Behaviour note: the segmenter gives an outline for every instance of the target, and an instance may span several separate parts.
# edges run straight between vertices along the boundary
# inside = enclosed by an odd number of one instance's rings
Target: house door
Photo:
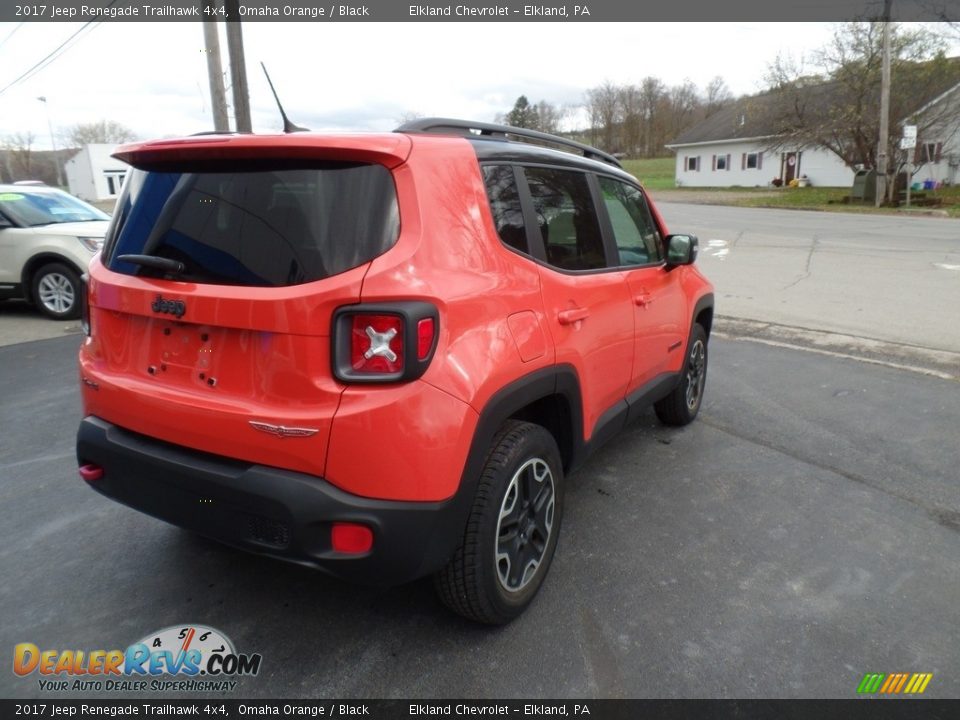
[[[784,183],[787,184],[797,177],[798,163],[798,153],[794,152],[786,153],[784,161]]]

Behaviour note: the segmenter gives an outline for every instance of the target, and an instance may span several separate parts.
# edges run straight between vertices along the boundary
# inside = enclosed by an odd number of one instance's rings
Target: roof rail
[[[511,136],[538,141],[579,151],[587,158],[597,160],[622,168],[621,163],[612,155],[591,146],[558,136],[534,130],[512,126],[445,118],[421,118],[404,124],[397,128],[394,132],[409,133],[436,133],[455,134],[485,138],[499,138],[506,140]]]

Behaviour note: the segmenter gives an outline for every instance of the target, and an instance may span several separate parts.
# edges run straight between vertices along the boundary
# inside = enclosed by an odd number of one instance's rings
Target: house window
[[[125,176],[125,171],[108,171],[104,173],[107,184],[108,192],[109,195],[119,195],[122,187]]]
[[[686,171],[700,171],[700,156],[692,156],[686,158]]]
[[[759,157],[759,153],[746,153],[746,169],[758,169]]]
[[[714,157],[714,169],[718,171],[722,171],[729,170],[730,160],[730,155],[718,155]]]
[[[943,143],[931,142],[921,144],[918,148],[919,163],[922,164],[939,162],[941,158],[942,144]]]

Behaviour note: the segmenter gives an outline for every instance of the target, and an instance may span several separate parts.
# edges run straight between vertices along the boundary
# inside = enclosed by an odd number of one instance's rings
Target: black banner
[[[384,0],[337,2],[318,0],[239,0],[236,10],[227,10],[222,0],[42,0],[33,3],[15,1],[0,3],[0,22],[132,22],[197,22],[206,18],[247,22],[406,22],[641,22],[674,21],[743,22],[752,21],[838,21],[880,18],[884,12],[884,0],[790,0],[784,3],[765,0],[676,0],[669,2],[625,2],[621,0],[580,0],[576,3],[549,1],[541,3],[519,2],[515,0],[474,0],[465,2]],[[900,21],[960,21],[960,4],[955,0],[893,0],[891,20]]]
[[[590,718],[594,720],[808,720],[941,720],[960,716],[960,700],[853,699],[849,700],[466,700],[235,700],[49,700],[0,700],[0,718],[132,717],[143,718],[195,717],[204,718],[277,717],[332,718],[368,718],[379,719],[456,717],[463,718]]]

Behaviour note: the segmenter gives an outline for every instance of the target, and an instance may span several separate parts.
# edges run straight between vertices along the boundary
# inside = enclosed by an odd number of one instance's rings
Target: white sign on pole
[[[900,144],[901,149],[911,149],[916,147],[917,137],[917,125],[905,125],[903,128],[903,135]]]

